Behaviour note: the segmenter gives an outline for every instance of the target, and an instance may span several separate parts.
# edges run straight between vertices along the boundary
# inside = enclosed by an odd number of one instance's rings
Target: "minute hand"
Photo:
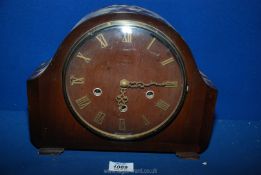
[[[127,87],[130,88],[142,88],[142,89],[146,87],[155,86],[161,87],[174,88],[178,86],[178,82],[176,81],[167,81],[160,83],[153,81],[152,81],[149,83],[145,83],[138,81],[131,81],[129,82]]]

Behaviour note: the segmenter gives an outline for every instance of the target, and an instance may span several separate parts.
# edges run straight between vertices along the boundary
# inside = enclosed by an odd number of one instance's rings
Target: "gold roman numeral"
[[[91,102],[91,100],[87,97],[89,96],[84,96],[80,98],[76,100],[75,100],[79,108],[82,109],[89,105]]]
[[[92,59],[85,56],[80,52],[78,52],[77,55],[77,57],[82,59],[87,63],[89,63],[91,60]]]
[[[98,34],[96,37],[96,38],[100,43],[101,48],[105,48],[109,45],[108,44],[105,38],[104,38],[103,34]]]
[[[142,115],[143,122],[145,126],[146,126],[150,125],[150,121],[148,120],[146,116]]]
[[[122,42],[128,43],[132,43],[132,33],[124,33],[123,39]]]
[[[101,125],[102,125],[103,122],[106,114],[102,112],[98,112],[96,116],[94,117],[93,121],[98,124]]]
[[[166,102],[160,99],[161,100],[158,100],[155,106],[156,106],[162,110],[166,111],[168,109],[170,105]]]
[[[171,57],[171,58],[165,60],[159,63],[162,63],[160,64],[164,66],[174,61],[174,58]]]
[[[126,128],[125,119],[119,119],[119,130],[123,131],[127,129]]]
[[[149,50],[153,44],[155,42],[156,38],[153,38],[150,42],[148,46],[147,45],[147,50]]]
[[[82,77],[78,78],[72,75],[71,77],[70,75],[70,80],[71,86],[75,85],[76,84],[84,84],[85,83],[85,79]]]

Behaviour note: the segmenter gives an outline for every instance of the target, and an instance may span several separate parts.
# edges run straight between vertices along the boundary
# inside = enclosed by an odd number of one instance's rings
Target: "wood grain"
[[[84,21],[77,26],[72,31],[65,39],[57,51],[51,62],[45,67],[44,71],[37,71],[34,76],[27,81],[29,119],[31,139],[32,143],[38,148],[55,148],[76,149],[97,150],[167,152],[202,152],[207,148],[211,135],[217,91],[213,86],[206,82],[199,72],[189,48],[179,34],[170,26],[160,19],[143,13],[111,13],[113,12],[95,16]],[[138,21],[149,25],[165,34],[176,48],[178,53],[182,59],[187,82],[189,89],[181,109],[175,118],[165,127],[160,132],[156,132],[147,137],[136,140],[128,141],[118,141],[104,138],[96,134],[91,130],[87,129],[74,116],[67,104],[64,96],[63,75],[64,66],[71,53],[71,49],[85,33],[99,24],[116,20],[125,20]],[[92,99],[93,104],[103,104],[104,109],[108,108],[108,116],[116,116],[120,112],[111,109],[116,109],[113,103],[108,103],[113,97],[119,93],[118,81],[122,78],[127,78],[135,81],[138,77],[143,81],[154,78],[159,81],[165,80],[164,77],[182,82],[182,76],[177,72],[173,76],[173,70],[179,70],[179,66],[174,64],[170,70],[165,69],[156,73],[149,68],[154,67],[158,60],[154,62],[149,59],[145,52],[135,52],[126,55],[126,59],[121,59],[125,53],[120,53],[123,45],[118,45],[111,53],[103,52],[98,49],[92,49],[92,59],[93,63],[86,64],[90,67],[85,69],[84,64],[74,63],[71,64],[79,66],[75,72],[73,66],[68,68],[67,76],[73,73],[78,76],[83,76],[88,81],[90,86],[85,86],[80,90],[68,90],[72,99],[83,96],[85,91],[88,94],[96,86],[104,89],[104,99]],[[158,115],[162,115],[153,109],[144,111],[143,107],[149,108],[152,106],[141,100],[138,90],[131,90],[127,92],[130,99],[129,108],[135,109],[136,114],[141,114],[145,113],[149,116]],[[167,93],[162,90],[154,89],[161,98],[169,101],[173,110],[176,105],[177,97],[180,96],[180,92],[172,93]],[[126,118],[131,118],[136,119],[128,121],[129,128],[134,132],[138,133],[144,131],[144,127],[139,126],[135,129],[137,117],[127,114]],[[96,105],[92,109],[81,114],[86,120],[90,121],[101,108]],[[112,133],[115,129],[113,122],[117,121],[116,117],[111,122],[107,122],[102,129],[106,129]],[[159,117],[150,118],[151,123],[159,123]],[[105,55],[109,62],[97,63],[100,61],[104,61]],[[141,48],[142,44],[137,44],[136,48]],[[97,48],[90,43],[90,48]],[[102,80],[103,83],[99,84],[97,80]],[[91,64],[100,65],[96,68]],[[110,72],[111,76],[103,73]],[[131,64],[136,68],[130,68]],[[120,68],[115,68],[120,64]],[[175,94],[169,96],[165,94]],[[85,50],[83,45],[82,49]]]

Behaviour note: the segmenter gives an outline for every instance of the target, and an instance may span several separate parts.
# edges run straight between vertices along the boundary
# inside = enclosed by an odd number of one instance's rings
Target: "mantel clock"
[[[115,5],[94,12],[82,19],[73,29],[62,43],[51,61],[42,64],[30,78],[27,82],[31,141],[36,147],[49,152],[66,149],[124,151],[169,152],[174,152],[182,156],[187,155],[192,156],[205,150],[209,142],[213,121],[213,116],[217,92],[205,75],[198,70],[190,50],[184,41],[171,25],[155,13],[136,6]]]

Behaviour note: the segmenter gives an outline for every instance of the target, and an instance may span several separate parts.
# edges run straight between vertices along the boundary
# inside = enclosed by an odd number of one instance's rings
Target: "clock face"
[[[69,108],[75,117],[83,125],[100,135],[115,139],[135,139],[143,137],[158,131],[174,119],[182,105],[185,95],[186,80],[181,57],[174,47],[165,35],[146,24],[130,21],[116,21],[99,25],[86,33],[72,48],[70,53],[66,61],[63,71],[63,83],[65,99]]]

